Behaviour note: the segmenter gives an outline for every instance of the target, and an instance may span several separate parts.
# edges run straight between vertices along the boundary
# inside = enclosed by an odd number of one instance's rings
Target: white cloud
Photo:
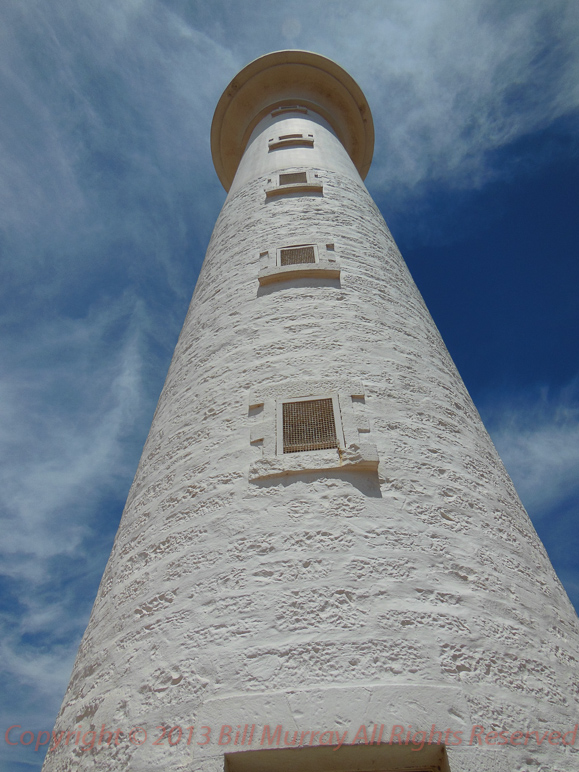
[[[12,367],[0,382],[3,424],[0,451],[4,461],[0,474],[3,508],[10,527],[4,534],[3,552],[20,556],[17,562],[10,561],[9,574],[41,579],[45,559],[55,555],[73,553],[86,536],[95,499],[110,491],[110,485],[126,484],[127,467],[123,457],[125,436],[131,433],[135,419],[140,416],[144,401],[150,398],[143,387],[139,346],[140,331],[137,308],[120,341],[106,343],[107,351],[103,359],[104,340],[112,327],[127,316],[127,299],[115,306],[103,308],[80,320],[57,319],[36,333],[34,340],[19,340],[16,347],[4,345],[3,360]],[[106,480],[106,491],[99,490]]]
[[[341,0],[313,3],[299,0],[280,6],[261,0],[236,7],[228,3],[163,4],[147,0],[80,5],[63,0],[57,4],[32,0],[25,8],[15,1],[4,5],[4,44],[0,49],[0,73],[4,93],[0,159],[0,219],[7,245],[6,258],[17,260],[16,275],[32,278],[30,266],[46,260],[46,250],[53,247],[64,270],[76,270],[79,255],[97,242],[102,254],[120,240],[142,247],[145,259],[153,260],[146,245],[161,228],[160,216],[178,233],[191,209],[200,226],[219,205],[219,190],[209,157],[209,127],[215,102],[231,77],[250,59],[287,44],[287,29],[294,30],[292,43],[333,57],[357,78],[369,98],[377,129],[377,153],[369,181],[375,189],[388,185],[391,203],[406,190],[432,179],[460,186],[477,186],[499,170],[488,168],[488,153],[577,110],[579,98],[579,13],[573,0],[511,2],[426,0],[362,0],[355,4]],[[178,293],[180,271],[173,250],[162,250],[155,256],[172,276],[171,286]],[[138,214],[144,190],[152,202],[151,217],[155,230]],[[208,226],[201,226],[205,241]]]
[[[574,4],[565,1],[548,4],[537,2],[500,4],[473,0],[457,3],[424,0],[414,3],[367,4],[371,19],[358,15],[347,20],[352,40],[364,39],[366,55],[350,69],[358,73],[373,109],[381,147],[373,175],[373,184],[401,185],[410,187],[430,178],[464,186],[477,186],[488,178],[487,153],[542,127],[579,107],[579,55],[578,51],[579,21]]]
[[[377,151],[370,177],[372,186],[388,185],[390,198],[425,181],[432,179],[463,187],[478,186],[489,178],[488,153],[576,111],[579,105],[579,13],[573,0],[555,0],[547,5],[540,0],[507,3],[490,0],[463,0],[459,3],[440,0],[362,0],[355,4],[342,0],[314,3],[297,0],[278,7],[262,0],[233,9],[227,4],[217,3],[210,19],[198,12],[199,7],[175,3],[189,29],[197,29],[219,41],[220,51],[230,49],[236,56],[230,56],[225,69],[232,78],[239,66],[268,51],[288,46],[288,29],[292,29],[291,45],[315,51],[333,58],[358,80],[370,102],[377,129]]]
[[[559,507],[572,500],[579,506],[579,401],[576,397],[576,388],[572,385],[557,394],[551,394],[546,390],[535,398],[529,395],[499,399],[494,404],[488,405],[482,411],[487,423],[487,427],[523,502],[536,523]]]
[[[88,316],[78,319],[58,317],[34,328],[34,334],[3,342],[0,357],[7,367],[0,383],[0,418],[3,430],[0,440],[0,502],[3,515],[1,544],[3,609],[0,615],[0,649],[2,678],[5,685],[3,723],[49,729],[57,710],[110,546],[110,540],[120,513],[120,502],[126,494],[136,463],[145,425],[152,412],[154,396],[146,383],[143,332],[147,322],[139,303],[128,294],[114,303],[92,308]],[[17,758],[24,763],[25,750]]]

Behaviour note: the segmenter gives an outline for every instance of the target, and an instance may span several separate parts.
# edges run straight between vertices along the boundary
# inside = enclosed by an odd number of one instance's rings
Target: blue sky
[[[579,6],[571,0],[357,0],[288,0],[277,5],[269,0],[102,0],[98,3],[58,0],[5,0],[0,10],[0,359],[1,655],[2,733],[13,723],[34,731],[52,728],[215,220],[225,196],[212,167],[209,144],[210,121],[218,98],[235,73],[254,57],[283,47],[307,48],[335,59],[358,81],[370,103],[376,127],[376,154],[367,182],[395,237],[575,606],[579,608],[579,322],[577,246],[579,239]],[[41,753],[0,743],[0,771],[37,772]]]

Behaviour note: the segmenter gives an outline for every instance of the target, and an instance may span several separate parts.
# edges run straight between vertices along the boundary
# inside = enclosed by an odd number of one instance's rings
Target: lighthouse
[[[372,160],[374,133],[369,105],[355,81],[333,61],[307,51],[281,51],[256,59],[232,80],[217,105],[210,136],[215,170],[229,195],[218,218],[45,760],[45,771],[91,770],[192,772],[309,771],[335,772],[571,772],[579,770],[578,701],[579,632],[577,618],[386,225],[363,182]]]

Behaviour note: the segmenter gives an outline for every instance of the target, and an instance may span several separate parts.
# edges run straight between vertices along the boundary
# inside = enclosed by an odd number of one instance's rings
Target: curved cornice
[[[239,72],[225,90],[216,107],[211,130],[211,150],[216,171],[225,189],[229,190],[252,130],[262,117],[279,106],[297,104],[308,107],[322,116],[330,125],[346,149],[362,178],[366,176],[372,160],[374,141],[374,130],[371,112],[363,93],[353,78],[333,61],[315,53],[298,50],[285,50],[268,54],[253,61]]]

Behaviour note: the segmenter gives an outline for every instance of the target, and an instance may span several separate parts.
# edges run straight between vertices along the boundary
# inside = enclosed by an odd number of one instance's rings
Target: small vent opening
[[[307,172],[297,172],[295,173],[283,173],[279,175],[279,185],[288,185],[298,183],[307,183]]]
[[[280,265],[283,266],[310,263],[315,263],[315,251],[313,246],[299,246],[297,247],[286,248],[280,250]]]
[[[336,428],[334,419],[333,400],[329,398],[283,403],[283,452],[288,453],[333,448],[338,448]]]
[[[296,139],[302,139],[304,134],[300,133],[296,133],[294,134],[290,134],[279,136],[279,140]]]

